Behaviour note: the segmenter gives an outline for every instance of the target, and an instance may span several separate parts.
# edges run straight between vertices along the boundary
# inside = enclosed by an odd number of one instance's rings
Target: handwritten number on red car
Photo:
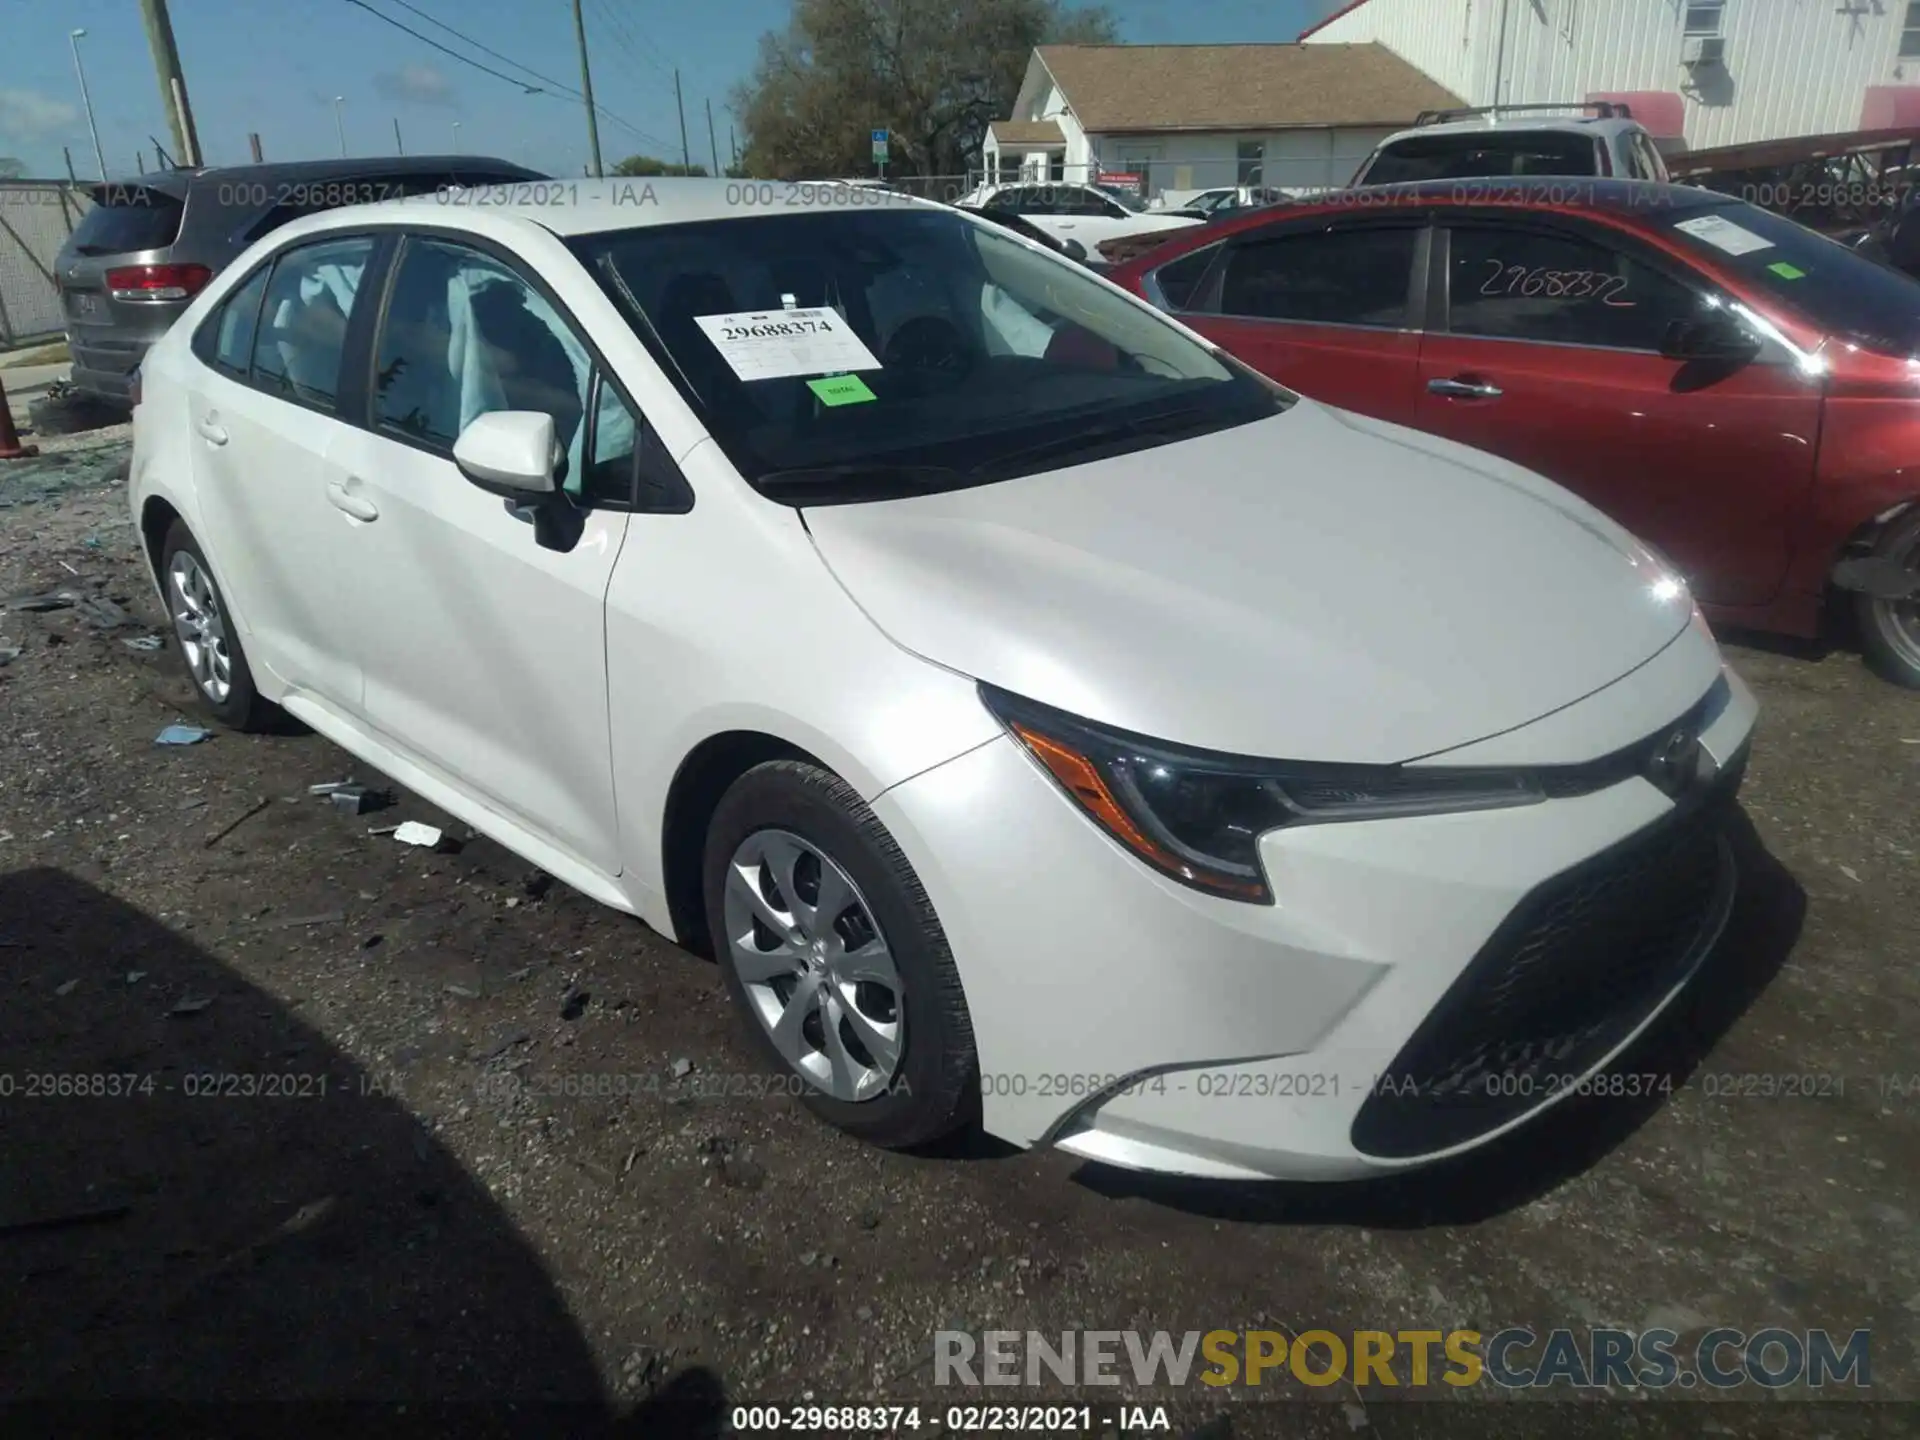
[[[1488,296],[1518,296],[1575,299],[1596,299],[1613,308],[1635,308],[1636,301],[1615,299],[1627,288],[1629,278],[1591,270],[1567,270],[1506,264],[1498,259],[1484,261],[1492,270],[1478,293]]]

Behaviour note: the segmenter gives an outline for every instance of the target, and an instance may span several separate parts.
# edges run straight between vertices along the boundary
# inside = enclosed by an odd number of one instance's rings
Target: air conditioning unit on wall
[[[1683,39],[1682,62],[1689,67],[1704,67],[1723,64],[1725,51],[1725,38],[1721,36],[1690,36]]]

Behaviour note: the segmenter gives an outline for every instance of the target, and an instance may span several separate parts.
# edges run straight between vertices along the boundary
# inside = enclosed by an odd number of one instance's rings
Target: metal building
[[[1920,4],[1894,0],[1356,0],[1299,37],[1308,44],[1380,42],[1474,106],[1623,98],[1656,135],[1682,139],[1694,149],[1803,135],[1920,125]]]

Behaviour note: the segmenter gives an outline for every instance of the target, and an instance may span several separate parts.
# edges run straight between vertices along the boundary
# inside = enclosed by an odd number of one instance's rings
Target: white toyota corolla
[[[213,282],[144,364],[130,500],[186,663],[213,714],[244,729],[282,709],[571,885],[716,958],[753,1042],[826,1120],[888,1146],[926,1141],[976,1117],[995,1135],[1131,1167],[1224,1177],[1341,1177],[1398,1169],[1469,1148],[1523,1121],[1615,1057],[1682,989],[1722,931],[1737,879],[1725,832],[1756,711],[1676,577],[1616,524],[1533,474],[1443,440],[1336,411],[1274,388],[1155,310],[1017,236],[952,209],[842,188],[676,181],[528,185],[329,212],[275,231]]]

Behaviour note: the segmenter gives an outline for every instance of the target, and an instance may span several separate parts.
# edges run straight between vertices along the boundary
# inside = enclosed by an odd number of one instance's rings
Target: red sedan
[[[1838,609],[1853,609],[1868,656],[1893,680],[1920,689],[1920,284],[1779,217],[1712,191],[1625,181],[1537,180],[1445,182],[1357,189],[1309,203],[1283,204],[1194,230],[1115,269],[1110,276],[1278,382],[1333,405],[1463,442],[1541,472],[1597,505],[1672,557],[1717,623],[1815,637]]]

